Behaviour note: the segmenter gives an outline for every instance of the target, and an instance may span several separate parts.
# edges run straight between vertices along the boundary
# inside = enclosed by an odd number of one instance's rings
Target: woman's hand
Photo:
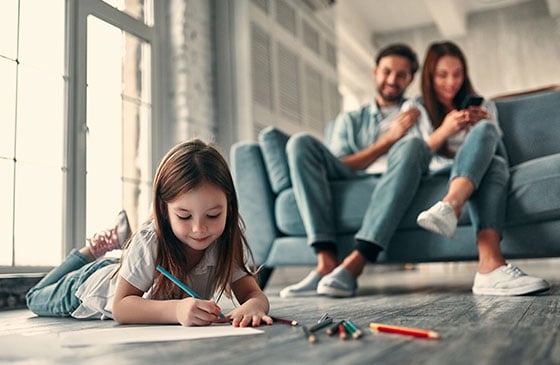
[[[468,115],[468,120],[467,125],[472,126],[477,123],[481,120],[486,119],[490,119],[491,117],[490,115],[484,107],[476,106],[470,106],[466,111]]]
[[[209,325],[215,322],[224,322],[225,320],[220,318],[221,309],[215,302],[211,301],[192,298],[186,298],[178,301],[176,308],[176,318],[179,323],[184,326],[204,326]]]
[[[258,327],[263,322],[268,325],[272,325],[273,321],[271,317],[266,314],[262,307],[262,302],[258,300],[250,299],[238,307],[234,309],[230,312],[226,314],[226,318],[229,319],[234,327],[249,327],[247,326]]]
[[[448,113],[445,117],[442,123],[439,128],[441,133],[443,134],[446,139],[456,134],[462,130],[470,126],[470,116],[467,108],[464,110],[453,110]]]

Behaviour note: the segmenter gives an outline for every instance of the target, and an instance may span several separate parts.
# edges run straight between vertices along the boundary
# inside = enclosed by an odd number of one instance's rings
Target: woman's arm
[[[259,287],[254,277],[250,275],[247,275],[231,284],[232,290],[236,298],[239,301],[240,305],[225,316],[232,321],[232,325],[238,327],[246,327],[250,325],[257,328],[263,321],[269,325],[273,324],[272,318],[267,315],[270,307],[268,299]]]
[[[114,299],[113,304],[112,312],[114,320],[122,324],[181,324],[185,326],[200,326],[222,321],[219,317],[221,311],[218,305],[211,301],[188,298],[177,300],[155,300],[142,298],[143,292],[132,285],[127,281],[121,277],[119,277]]]

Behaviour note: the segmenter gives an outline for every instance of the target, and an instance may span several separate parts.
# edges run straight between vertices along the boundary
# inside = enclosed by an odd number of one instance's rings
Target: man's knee
[[[418,163],[424,165],[428,164],[431,157],[431,152],[427,144],[423,139],[416,137],[408,137],[400,140],[392,146],[389,152],[389,159],[391,160],[404,162],[405,161],[409,161],[413,163]]]
[[[316,138],[311,135],[307,133],[301,133],[293,134],[288,141],[286,147],[286,152],[288,159],[290,163],[299,161],[303,156],[307,156],[311,154],[317,148],[315,144],[320,143]]]

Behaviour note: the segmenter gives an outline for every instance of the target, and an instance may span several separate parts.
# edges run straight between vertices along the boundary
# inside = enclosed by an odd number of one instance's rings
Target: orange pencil
[[[370,329],[379,331],[380,332],[392,333],[412,336],[424,338],[435,339],[439,339],[440,335],[436,332],[432,331],[413,328],[403,327],[383,324],[375,323],[370,323]]]

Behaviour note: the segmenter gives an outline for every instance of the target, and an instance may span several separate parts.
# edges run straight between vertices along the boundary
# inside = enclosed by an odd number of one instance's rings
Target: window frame
[[[117,9],[101,0],[66,0],[66,72],[67,78],[65,97],[66,110],[64,160],[67,167],[64,184],[65,200],[63,210],[63,258],[72,248],[81,248],[86,237],[86,180],[87,100],[87,26],[88,16],[93,16],[141,39],[151,45],[151,80],[152,110],[150,130],[149,163],[152,176],[155,172],[155,162],[159,155],[161,136],[160,128],[154,128],[154,122],[164,120],[162,113],[162,73],[159,63],[161,51],[160,43],[164,13],[163,2],[154,0],[154,25],[150,26],[126,13]]]

